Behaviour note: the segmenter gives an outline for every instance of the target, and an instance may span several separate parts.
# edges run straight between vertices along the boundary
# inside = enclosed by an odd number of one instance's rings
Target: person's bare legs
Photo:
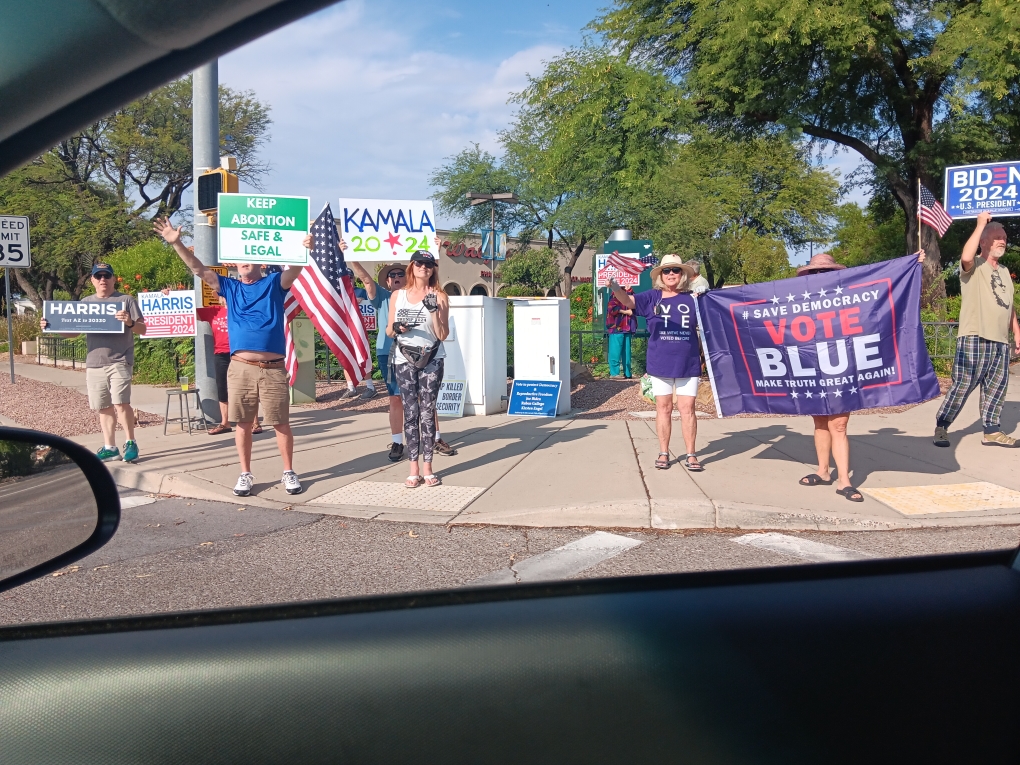
[[[394,435],[403,433],[403,407],[401,398],[398,394],[397,396],[389,396],[389,422],[391,433]]]
[[[235,441],[242,473],[250,473],[251,456],[252,448],[252,430],[254,426],[254,422],[236,422]]]
[[[291,471],[292,467],[294,440],[290,424],[277,424],[273,426],[275,431],[278,448],[280,452],[283,463],[284,471]]]
[[[221,419],[220,424],[225,426],[229,426],[228,413],[228,407],[227,403],[223,402],[219,402],[219,406],[221,414]]]
[[[98,411],[101,428],[105,441],[105,446],[116,446],[115,434],[117,423],[117,416],[115,406],[110,406]]]
[[[117,419],[126,432],[126,440],[134,441],[134,431],[135,419],[132,407],[128,404],[117,404],[113,406],[116,409]]]
[[[836,489],[842,489],[851,486],[849,474],[849,442],[846,431],[850,413],[845,414],[833,415],[828,418],[828,431],[830,435],[832,455],[836,464],[837,476]]]
[[[656,396],[656,431],[659,439],[660,449],[660,453],[664,453],[668,454],[670,449],[669,445],[671,436],[671,418],[673,406],[673,396],[672,394],[663,396]]]
[[[687,455],[696,456],[697,419],[695,409],[696,396],[677,396],[677,408],[680,414],[682,432]]]
[[[818,463],[816,474],[826,482],[830,481],[830,456],[832,445],[832,438],[829,429],[829,416],[812,416],[814,427],[814,441]]]

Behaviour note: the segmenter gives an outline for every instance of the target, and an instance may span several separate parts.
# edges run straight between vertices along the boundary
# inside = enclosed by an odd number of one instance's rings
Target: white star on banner
[[[824,399],[826,397],[827,393],[824,390],[819,393],[819,396]]]
[[[806,391],[808,392],[805,392],[805,397],[808,398],[812,398],[812,394],[810,391]]]
[[[818,293],[820,297],[824,297],[827,293],[825,289],[823,288],[819,290],[819,293]]]
[[[793,294],[789,294],[787,297],[787,301],[789,302],[793,302],[795,301],[795,297]]]
[[[795,399],[799,397],[799,393],[795,391],[791,391],[790,396]]]
[[[773,304],[777,304],[781,301],[780,300],[778,297],[774,296],[771,299]]]
[[[809,299],[811,295],[812,294],[808,291],[805,291],[803,294],[803,298],[805,299]]]
[[[857,388],[855,387],[851,387],[850,389],[850,393],[855,393],[857,392]]]
[[[836,397],[842,397],[842,390],[840,389],[833,392]]]
[[[841,286],[837,286],[834,291],[834,293],[838,295],[842,293],[843,292],[843,288]]]

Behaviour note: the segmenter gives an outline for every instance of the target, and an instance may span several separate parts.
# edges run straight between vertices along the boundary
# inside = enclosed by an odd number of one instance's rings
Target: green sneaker
[[[104,446],[97,451],[96,456],[103,461],[108,461],[116,459],[120,457],[120,453],[118,448],[109,449]]]
[[[123,461],[128,462],[132,462],[136,461],[139,455],[139,451],[136,442],[131,440],[125,442]]]

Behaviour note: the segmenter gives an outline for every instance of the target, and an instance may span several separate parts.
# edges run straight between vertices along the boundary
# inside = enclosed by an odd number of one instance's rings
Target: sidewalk
[[[386,457],[389,440],[386,414],[292,408],[296,446],[295,465],[306,492],[290,498],[279,485],[282,468],[271,427],[254,441],[255,494],[240,500],[231,494],[238,472],[233,435],[162,435],[162,427],[138,431],[141,459],[137,464],[107,463],[119,485],[147,491],[322,514],[407,522],[674,529],[688,528],[870,530],[949,525],[1020,524],[1020,451],[982,445],[976,392],[951,432],[953,447],[941,450],[930,443],[939,399],[898,414],[853,415],[849,424],[854,483],[866,494],[864,503],[852,503],[837,495],[832,486],[802,487],[797,480],[814,469],[812,425],[809,417],[710,419],[699,420],[699,453],[706,472],[690,475],[678,464],[663,472],[652,467],[658,448],[654,421],[514,418],[504,415],[443,421],[442,436],[460,451],[454,458],[436,456],[435,467],[445,482],[442,487],[406,489],[407,463],[391,464]],[[1020,380],[1014,379],[1002,417],[1005,432],[1014,432],[1020,420]],[[76,438],[91,449],[100,446],[100,435]],[[678,423],[674,424],[673,450],[682,446]]]

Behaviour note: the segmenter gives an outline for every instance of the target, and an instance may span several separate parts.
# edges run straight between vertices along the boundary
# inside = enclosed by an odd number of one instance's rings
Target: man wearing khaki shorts
[[[121,458],[115,436],[118,419],[128,438],[124,443],[123,462],[135,462],[138,457],[138,448],[134,438],[135,417],[130,403],[134,356],[134,334],[143,335],[147,329],[135,297],[115,291],[113,268],[105,263],[97,263],[93,266],[91,279],[96,293],[83,298],[82,302],[113,302],[123,304],[114,317],[125,324],[123,331],[116,334],[86,333],[88,351],[86,363],[86,381],[90,408],[98,412],[105,445],[97,451],[97,456],[105,461]],[[58,333],[63,338],[76,338],[78,333]],[[41,318],[40,325],[44,330],[49,323]]]
[[[199,261],[180,241],[180,228],[175,229],[167,220],[157,220],[154,225],[156,231],[177,253],[193,273],[226,299],[231,358],[227,374],[228,400],[228,419],[236,422],[235,440],[242,472],[233,491],[236,496],[249,496],[255,479],[250,471],[253,429],[261,402],[265,424],[273,425],[284,468],[282,486],[288,494],[299,494],[303,489],[293,468],[293,436],[289,421],[289,381],[285,366],[285,339],[284,296],[301,272],[301,267],[292,267],[283,272],[264,276],[260,264],[237,264],[239,279],[221,277]]]

